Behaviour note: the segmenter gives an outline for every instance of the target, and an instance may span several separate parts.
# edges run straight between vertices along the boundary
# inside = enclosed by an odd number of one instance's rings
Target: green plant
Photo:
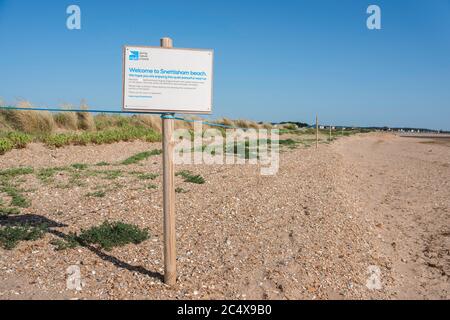
[[[158,174],[150,173],[146,174],[141,174],[137,175],[137,178],[141,180],[153,180],[159,176]]]
[[[0,206],[0,217],[3,217],[11,215],[16,215],[20,214],[20,210],[17,208],[1,208]]]
[[[153,184],[149,184],[145,187],[148,189],[157,189],[158,188],[157,185]]]
[[[107,192],[99,190],[101,191],[97,191],[86,194],[87,197],[94,197],[101,198],[106,196],[106,193]]]
[[[30,204],[29,200],[24,197],[20,192],[20,191],[13,186],[9,184],[7,184],[0,187],[0,191],[4,192],[5,193],[9,196],[11,197],[11,206],[21,207],[22,208],[26,208],[30,206]]]
[[[51,181],[53,179],[54,175],[60,172],[67,171],[67,172],[71,172],[73,170],[69,167],[51,167],[49,168],[44,168],[40,169],[36,175],[41,181],[46,183]]]
[[[87,164],[75,163],[76,164],[72,164],[71,167],[77,170],[84,170],[88,168],[88,165]]]
[[[9,151],[13,149],[14,145],[9,139],[5,138],[0,138],[0,155],[2,155]]]
[[[101,161],[103,162],[96,163],[95,166],[106,166],[111,165],[107,162]]]
[[[121,164],[126,165],[135,164],[139,162],[147,159],[152,156],[159,155],[162,153],[162,150],[155,149],[155,150],[143,152],[137,154],[132,156],[121,162]]]
[[[148,239],[149,235],[147,229],[141,229],[137,226],[120,222],[110,222],[106,221],[99,226],[91,228],[87,230],[82,230],[79,236],[77,237],[79,242],[83,245],[95,244],[106,250],[110,250],[115,247],[125,245],[131,243],[138,244]]]
[[[204,184],[205,182],[204,178],[203,177],[199,175],[195,175],[190,172],[191,171],[185,170],[183,170],[176,173],[176,176],[181,176],[183,177],[185,182],[193,183],[198,184]]]
[[[25,225],[21,225],[17,226],[6,226],[0,228],[0,243],[3,248],[7,250],[11,250],[11,249],[15,248],[20,241],[32,241],[36,240],[40,238],[44,235],[46,229],[47,229],[45,225],[40,226],[36,227]]]
[[[1,171],[0,172],[0,176],[2,176],[10,178],[22,175],[25,175],[30,174],[34,172],[34,169],[30,167],[19,167],[17,168],[6,169]]]
[[[184,189],[180,187],[177,187],[175,190],[176,193],[187,193],[187,190]]]
[[[25,148],[27,144],[31,142],[33,140],[31,136],[27,134],[19,132],[11,132],[7,134],[7,139],[8,139],[12,142],[13,146],[13,148],[19,148],[17,149],[24,148]]]
[[[70,234],[66,236],[62,239],[56,239],[52,241],[51,240],[51,244],[55,246],[57,251],[60,251],[68,249],[72,249],[80,245],[78,238],[78,236],[74,233],[68,233]]]

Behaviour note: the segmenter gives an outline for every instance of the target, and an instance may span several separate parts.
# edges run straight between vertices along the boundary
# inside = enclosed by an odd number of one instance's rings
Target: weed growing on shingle
[[[199,175],[195,175],[191,172],[187,170],[183,170],[176,173],[176,176],[180,176],[183,177],[185,182],[193,183],[198,184],[204,184],[205,182],[204,178],[203,177]]]
[[[157,185],[153,184],[149,184],[145,187],[148,189],[157,189],[158,188]]]
[[[55,246],[57,251],[60,251],[68,249],[72,249],[76,247],[80,246],[80,244],[77,235],[74,233],[70,233],[62,239],[56,239],[52,241],[51,240],[51,244]]]
[[[0,217],[5,217],[11,215],[16,215],[20,214],[20,210],[17,208],[4,208],[0,207]]]
[[[110,222],[106,221],[99,226],[91,228],[87,230],[82,230],[77,238],[79,243],[83,245],[89,245],[94,244],[108,251],[115,247],[125,245],[131,243],[138,244],[148,239],[149,235],[147,229],[141,229],[137,226],[120,222]]]
[[[104,161],[97,163],[96,162],[95,166],[107,166],[111,165],[107,162]]]
[[[88,165],[87,164],[75,163],[76,164],[72,164],[71,167],[77,170],[84,170],[88,168]]]
[[[0,191],[6,193],[7,195],[11,197],[11,206],[19,207],[23,208],[27,208],[31,205],[30,204],[29,200],[25,198],[17,188],[12,185],[8,184],[3,184],[5,185],[0,186]]]
[[[3,170],[0,171],[0,176],[2,176],[8,178],[13,178],[17,176],[25,175],[30,174],[34,172],[34,169],[30,167],[17,167],[19,168],[14,168]]]
[[[97,191],[86,194],[87,197],[93,197],[102,198],[106,196],[106,192],[101,190],[100,190],[98,191]]]
[[[19,242],[24,241],[33,241],[38,239],[42,237],[45,233],[47,226],[44,225],[35,227],[26,225],[22,225],[18,226],[10,226],[0,227],[0,243],[3,248],[7,250],[11,250],[16,247]]]
[[[153,180],[155,179],[160,175],[152,173],[147,173],[149,174],[141,174],[137,175],[137,178],[140,180]]]
[[[125,165],[129,165],[138,163],[139,162],[147,159],[152,156],[159,155],[162,153],[162,150],[155,149],[151,151],[142,152],[132,156],[121,162],[121,164]]]
[[[187,193],[188,191],[180,187],[177,187],[175,190],[176,193]]]

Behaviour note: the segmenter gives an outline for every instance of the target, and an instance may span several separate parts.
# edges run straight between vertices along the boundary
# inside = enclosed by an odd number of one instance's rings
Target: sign
[[[211,113],[212,106],[213,60],[213,50],[208,50],[163,48],[157,47],[125,46],[123,54],[123,111],[130,111],[166,113],[193,113],[206,114]]]

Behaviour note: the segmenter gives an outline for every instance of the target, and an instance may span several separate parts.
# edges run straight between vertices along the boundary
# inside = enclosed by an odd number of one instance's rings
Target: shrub
[[[16,215],[20,214],[20,210],[16,208],[1,208],[0,206],[0,217],[4,217],[10,215]]]
[[[17,167],[19,168],[14,168],[2,170],[0,172],[0,176],[13,177],[23,175],[30,174],[34,172],[34,169],[30,167]]]
[[[126,165],[135,164],[139,162],[147,159],[152,156],[159,155],[162,153],[162,150],[155,149],[151,151],[142,152],[132,156],[123,161],[122,162],[123,165]]]
[[[76,113],[78,120],[78,129],[89,131],[93,131],[96,129],[96,125],[92,114],[88,112],[78,112]],[[83,101],[80,107],[81,110],[88,110],[88,105],[84,102]]]
[[[12,143],[14,148],[25,148],[27,144],[31,142],[32,141],[32,137],[29,135],[24,133],[18,132],[11,132],[7,134],[7,139],[9,139]]]
[[[193,183],[198,184],[204,184],[205,182],[204,178],[202,176],[198,175],[193,175],[190,171],[184,170],[176,173],[176,176],[181,176],[183,177],[185,182]]]
[[[138,244],[148,239],[149,235],[147,229],[141,229],[137,226],[120,222],[111,222],[105,221],[102,225],[85,230],[82,230],[80,234],[77,238],[82,245],[86,245],[95,244],[106,250],[110,250],[115,247],[125,245],[131,243]]]
[[[62,112],[55,114],[54,115],[54,119],[56,124],[61,128],[71,130],[77,130],[78,128],[78,117],[76,113],[68,111],[69,112]]]
[[[9,151],[13,149],[14,145],[9,139],[5,138],[0,138],[0,155],[2,155]]]
[[[22,226],[8,226],[0,228],[0,243],[3,248],[7,250],[11,250],[17,246],[20,241],[31,241],[36,240],[40,238],[44,235],[46,227],[44,226],[35,227],[31,226],[24,225]]]

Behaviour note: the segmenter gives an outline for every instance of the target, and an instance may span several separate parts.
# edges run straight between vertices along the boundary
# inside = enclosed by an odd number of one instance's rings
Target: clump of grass
[[[101,162],[99,162],[94,165],[96,166],[107,166],[111,165],[107,162],[103,161]]]
[[[75,163],[76,164],[72,164],[71,167],[77,170],[84,170],[88,168],[88,165],[87,164]]]
[[[20,241],[32,241],[36,240],[40,238],[44,235],[46,229],[48,229],[44,225],[36,227],[25,225],[21,225],[17,226],[6,226],[0,228],[0,243],[3,248],[7,250],[11,250],[17,246]]]
[[[288,139],[282,140],[280,138],[279,143],[279,145],[284,146],[286,146],[292,149],[293,148],[295,148],[297,146],[298,142],[292,139]]]
[[[176,176],[180,176],[183,177],[185,182],[193,183],[198,184],[204,184],[205,182],[204,178],[203,177],[199,175],[195,175],[191,172],[187,170],[183,170],[176,173]]]
[[[7,184],[0,187],[0,191],[4,192],[5,193],[9,196],[11,197],[11,206],[19,207],[24,208],[28,208],[30,205],[30,201],[24,197],[18,189],[11,185]]]
[[[44,111],[20,110],[3,110],[2,113],[7,122],[15,129],[22,132],[30,134],[47,134],[52,133],[55,127],[55,123],[52,114],[49,112]],[[24,101],[18,103],[18,107],[26,109],[32,107],[31,103]]]
[[[139,180],[152,180],[156,179],[159,175],[158,174],[150,173],[144,174],[146,173],[141,173],[143,174],[138,174],[137,177]]]
[[[74,233],[70,233],[62,239],[56,239],[52,241],[51,240],[51,244],[55,246],[57,251],[60,251],[68,249],[72,249],[79,246],[80,244],[78,240],[77,235]]]
[[[138,163],[139,162],[147,159],[152,156],[159,155],[162,153],[162,150],[155,149],[151,151],[142,152],[134,155],[121,162],[121,164],[125,165],[129,165]]]
[[[84,245],[89,245],[94,244],[108,251],[115,247],[125,245],[130,243],[137,244],[141,243],[149,238],[149,232],[145,229],[141,229],[137,226],[120,222],[110,222],[106,221],[99,226],[93,227],[87,230],[82,230],[80,234],[77,238],[78,242]]]
[[[0,217],[5,217],[11,215],[16,215],[20,214],[20,210],[17,208],[1,208],[0,206]]]
[[[175,190],[176,193],[186,193],[188,192],[184,189],[180,187],[177,187]]]
[[[3,170],[0,171],[0,176],[6,177],[8,178],[12,178],[17,176],[30,174],[34,172],[34,169],[30,167],[17,167],[19,168],[14,168]]]
[[[56,174],[57,170],[56,168],[44,168],[39,170],[36,176],[43,182],[47,182],[51,181],[55,174]]]
[[[148,189],[157,189],[158,188],[157,185],[153,184],[149,184],[145,187]]]
[[[53,115],[55,122],[56,123],[58,127],[65,129],[72,130],[77,130],[78,128],[78,117],[76,113],[68,111],[69,112],[61,112]],[[69,106],[65,106],[67,107],[62,107],[68,109],[72,108]]]
[[[26,147],[28,143],[30,143],[33,139],[31,135],[20,132],[10,132],[6,135],[6,139],[10,139],[8,140],[12,142],[13,148],[19,149],[24,148]]]
[[[2,155],[11,150],[14,148],[14,145],[9,139],[5,138],[0,138],[0,155]]]
[[[106,196],[106,192],[101,190],[99,191],[97,191],[86,194],[87,197],[93,197],[102,198]]]
[[[94,174],[98,174],[102,175],[103,178],[109,180],[113,180],[118,178],[122,176],[123,172],[120,170],[106,170],[102,171],[94,171]]]

